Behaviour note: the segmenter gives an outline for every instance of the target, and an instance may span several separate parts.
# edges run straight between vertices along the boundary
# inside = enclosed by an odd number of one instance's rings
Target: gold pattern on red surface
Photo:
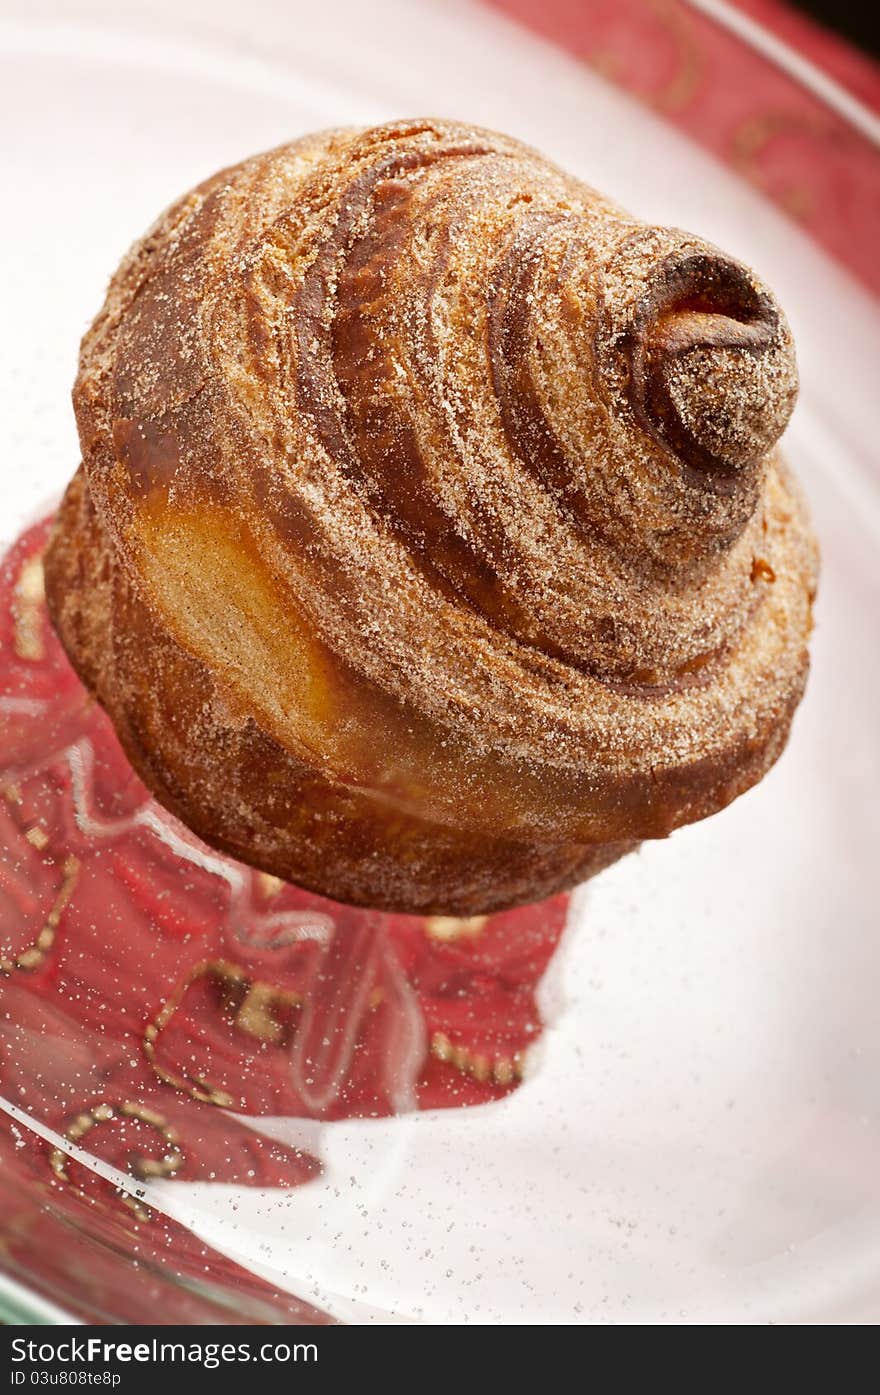
[[[173,1176],[183,1166],[184,1158],[177,1133],[157,1111],[136,1102],[128,1100],[116,1105],[101,1101],[78,1114],[67,1126],[64,1134],[70,1142],[79,1145],[96,1126],[119,1120],[135,1120],[155,1130],[166,1147],[165,1153],[158,1159],[129,1151],[126,1168],[134,1177],[144,1181]],[[72,1185],[69,1172],[69,1158],[63,1149],[55,1147],[49,1154],[49,1166],[55,1178],[60,1182]],[[146,1221],[152,1214],[151,1209],[136,1196],[120,1189],[119,1199],[132,1210],[139,1220]],[[76,1188],[81,1195],[86,1195],[82,1188]]]

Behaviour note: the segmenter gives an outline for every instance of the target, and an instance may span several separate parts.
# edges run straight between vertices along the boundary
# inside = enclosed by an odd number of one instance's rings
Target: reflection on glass
[[[64,1139],[138,1180],[168,1179],[280,1188],[306,1185],[321,1169],[320,1159],[265,1137],[248,1123],[256,1116],[338,1120],[491,1103],[517,1088],[524,1054],[541,1030],[534,992],[565,924],[567,898],[473,920],[395,916],[341,906],[247,868],[209,849],[152,800],[127,763],[108,720],[74,675],[48,622],[42,588],[41,554],[50,525],[32,528],[7,555],[0,579],[0,1095]],[[170,1321],[316,1321],[315,1309],[248,1273],[148,1205],[135,1186],[125,1191],[2,1111],[0,1115],[0,1209],[5,1217],[0,1266],[84,1318],[151,1320],[167,1301]]]

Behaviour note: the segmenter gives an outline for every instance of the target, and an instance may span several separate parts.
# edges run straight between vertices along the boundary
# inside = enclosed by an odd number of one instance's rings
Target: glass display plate
[[[0,387],[7,559],[0,598],[4,714],[0,950],[0,1311],[10,1319],[494,1323],[872,1321],[880,1310],[880,939],[877,932],[880,759],[880,477],[878,473],[880,325],[875,302],[757,194],[589,72],[488,14],[461,4],[285,5],[284,15],[258,4],[156,5],[149,23],[97,2],[60,8],[7,4],[0,22],[7,213],[0,230],[4,271]],[[520,135],[645,217],[693,228],[754,264],[781,295],[798,340],[803,389],[786,448],[810,496],[824,554],[812,677],[786,754],[762,785],[716,818],[641,849],[573,896],[476,923],[365,915],[280,886],[207,851],[152,803],[127,769],[105,718],[86,701],[46,626],[39,585],[40,528],[79,459],[69,399],[78,341],[123,250],[173,197],[215,168],[312,128],[428,111],[469,118]]]

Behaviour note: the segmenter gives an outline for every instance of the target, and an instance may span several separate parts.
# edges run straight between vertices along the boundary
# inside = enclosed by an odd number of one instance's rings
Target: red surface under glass
[[[880,293],[880,203],[877,145],[795,75],[686,0],[482,0],[577,57],[648,106],[755,186],[875,293]],[[880,65],[777,0],[740,0],[736,8],[838,83],[870,110],[880,111]]]
[[[567,898],[470,921],[386,915],[343,906],[267,877],[210,850],[157,805],[131,770],[107,718],[77,680],[49,624],[42,593],[41,555],[50,524],[32,528],[6,556],[0,579],[0,1094],[62,1136],[134,1177],[286,1188],[304,1185],[320,1171],[320,1159],[268,1140],[248,1125],[247,1115],[332,1119],[387,1116],[404,1110],[485,1105],[517,1087],[523,1052],[542,1030],[534,992],[565,925]],[[90,1320],[153,1320],[165,1309],[168,1321],[316,1321],[309,1304],[272,1289],[139,1200],[0,1113],[0,1266]]]

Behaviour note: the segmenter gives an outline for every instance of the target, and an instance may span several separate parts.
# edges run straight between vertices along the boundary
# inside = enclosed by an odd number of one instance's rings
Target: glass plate
[[[261,879],[205,850],[151,804],[121,763],[108,723],[82,699],[45,626],[39,590],[39,527],[22,541],[3,573],[6,674],[22,674],[13,760],[26,776],[6,781],[0,919],[8,965],[0,984],[0,1312],[10,1320],[190,1321],[495,1323],[872,1321],[880,1310],[880,1066],[878,895],[880,500],[876,462],[880,328],[875,303],[755,192],[589,72],[488,14],[463,4],[253,4],[157,4],[137,22],[109,4],[7,5],[0,24],[7,214],[1,225],[4,307],[0,386],[6,545],[50,511],[79,458],[69,401],[77,344],[122,251],[173,197],[215,168],[312,128],[438,110],[519,134],[647,218],[691,227],[754,264],[778,291],[797,335],[804,388],[786,446],[811,499],[824,553],[813,671],[787,754],[761,785],[720,815],[626,859],[573,896],[481,924],[363,916]],[[303,1064],[313,1043],[318,1083]]]

